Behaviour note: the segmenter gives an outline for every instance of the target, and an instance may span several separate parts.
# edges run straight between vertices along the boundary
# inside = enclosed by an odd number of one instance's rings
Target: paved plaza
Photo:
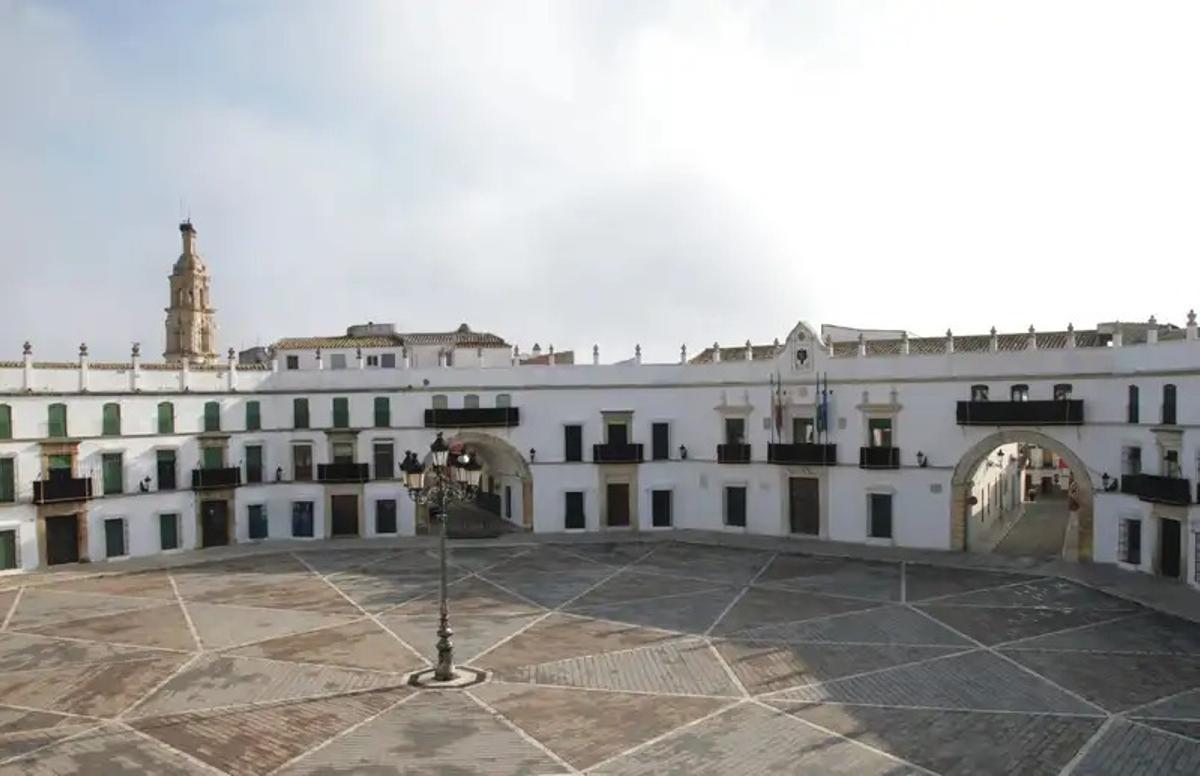
[[[336,545],[113,574],[114,566],[0,580],[0,774],[538,774],[942,774],[1194,774],[1200,771],[1200,626],[1059,578],[878,560],[853,560],[662,541],[455,547],[452,554],[452,621],[458,661],[488,671],[488,680],[465,690],[416,690],[406,683],[408,673],[430,666],[435,639],[437,557],[426,548],[349,548]]]

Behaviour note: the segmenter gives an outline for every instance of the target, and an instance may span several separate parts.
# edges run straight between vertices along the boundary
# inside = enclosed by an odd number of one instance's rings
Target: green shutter
[[[11,502],[15,501],[15,490],[14,459],[10,458],[4,458],[0,460],[0,502]]]
[[[309,415],[308,400],[305,398],[296,398],[293,403],[294,411],[294,428],[299,429],[305,429],[309,427]]]
[[[203,469],[218,469],[223,468],[223,449],[220,447],[207,447],[203,448]]]
[[[343,397],[337,397],[333,399],[333,426],[336,428],[349,428],[349,414],[348,399]]]
[[[51,404],[48,409],[48,436],[54,438],[61,438],[67,436],[67,410],[66,405],[59,403],[57,404]]]
[[[376,397],[374,400],[374,425],[377,427],[390,427],[390,401],[388,397]]]
[[[249,401],[246,405],[246,430],[258,430],[261,428],[260,405],[259,401]]]
[[[105,495],[122,493],[123,489],[123,467],[122,454],[103,454],[102,459],[102,468],[103,490]]]
[[[125,541],[124,520],[117,518],[105,520],[106,557],[118,557],[126,555]]]
[[[71,473],[73,466],[73,460],[71,454],[53,454],[48,457],[48,467],[52,470],[64,470]]]
[[[178,529],[178,516],[175,514],[162,514],[159,516],[160,522],[160,545],[162,550],[172,550],[179,548]]]
[[[158,404],[158,433],[163,434],[174,434],[174,417],[173,404],[170,402],[162,402]]]
[[[6,404],[0,404],[0,439],[12,439],[12,422],[11,407]]]
[[[212,401],[204,403],[204,431],[211,432],[220,430],[220,406],[218,402]]]
[[[17,568],[16,548],[16,530],[0,531],[0,571],[15,569]]]
[[[120,405],[116,403],[108,403],[103,406],[102,429],[102,434],[106,436],[119,436],[121,433],[121,428]]]

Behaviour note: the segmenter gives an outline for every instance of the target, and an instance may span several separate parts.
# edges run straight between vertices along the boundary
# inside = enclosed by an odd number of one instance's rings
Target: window
[[[71,454],[53,454],[48,457],[48,466],[51,476],[63,476],[68,477],[72,474],[74,461]]]
[[[607,437],[607,444],[615,446],[624,446],[628,444],[628,428],[627,423],[623,422],[610,422],[606,425]]]
[[[1141,519],[1122,519],[1119,537],[1118,558],[1125,563],[1135,565],[1141,565]]]
[[[892,418],[869,418],[868,425],[869,447],[881,447],[888,448],[893,447],[893,439]]]
[[[263,480],[263,447],[260,445],[246,445],[245,450],[246,478],[246,483],[261,483]]]
[[[366,358],[366,367],[379,367],[379,359],[378,355],[367,355]]]
[[[0,404],[0,439],[11,439],[13,435],[12,428],[12,418],[11,407],[6,404]]]
[[[18,567],[17,558],[16,530],[4,530],[0,532],[0,571],[16,569]]]
[[[869,538],[891,539],[893,535],[892,516],[892,493],[869,493],[868,498],[868,534]]]
[[[670,456],[669,452],[670,448],[670,428],[669,423],[652,423],[652,460],[667,460]]]
[[[213,445],[204,447],[201,449],[201,461],[203,469],[219,469],[224,468],[224,447]]]
[[[376,515],[375,532],[378,534],[393,534],[397,533],[397,502],[393,499],[381,499],[376,501]]]
[[[1129,385],[1128,390],[1127,415],[1127,422],[1133,424],[1139,423],[1139,412],[1140,406],[1139,389],[1137,385]]]
[[[335,397],[332,401],[333,427],[338,428],[349,428],[350,424],[349,419],[349,410],[348,399],[344,397]]]
[[[382,368],[395,368],[396,364],[396,357],[394,353],[381,354],[380,364]]]
[[[179,549],[180,545],[179,538],[179,515],[173,513],[159,514],[160,547],[162,551]]]
[[[746,429],[746,422],[744,418],[739,417],[737,418],[725,418],[724,429],[725,444],[730,445],[741,445],[745,443]]]
[[[971,401],[976,402],[985,402],[989,400],[989,387],[984,384],[977,384],[971,386]]]
[[[174,415],[173,404],[170,402],[160,402],[157,407],[157,428],[159,434],[174,434]]]
[[[444,354],[444,366],[449,367],[453,366],[454,362],[454,351],[446,351]]]
[[[582,425],[566,425],[564,428],[564,459],[569,462],[579,462],[583,460],[582,432]]]
[[[299,357],[296,355],[287,355],[286,358],[286,370],[299,370]]]
[[[504,502],[505,518],[512,519],[512,490],[511,486],[506,485],[504,489]]]
[[[293,400],[293,426],[297,429],[305,429],[309,428],[309,408],[307,398],[297,398]]]
[[[583,529],[586,527],[586,520],[584,510],[584,493],[581,491],[570,491],[565,493],[565,505],[564,528],[568,530]]]
[[[312,469],[312,446],[308,444],[297,444],[292,447],[293,457],[293,479],[296,481],[311,481],[313,476]]]
[[[1072,392],[1072,384],[1055,384],[1053,387],[1053,399],[1056,401],[1065,401],[1070,399]]]
[[[106,558],[115,558],[127,555],[125,530],[125,520],[121,518],[109,518],[104,521]]]
[[[108,495],[120,494],[123,490],[123,465],[121,453],[104,453],[102,457],[102,476],[103,494]]]
[[[176,486],[176,455],[174,450],[157,450],[156,457],[157,490],[174,490]]]
[[[468,394],[464,396],[463,403],[463,407],[466,409],[477,409],[480,405],[479,396],[475,394]]]
[[[335,442],[332,447],[332,462],[336,464],[350,464],[354,463],[354,444],[349,442]]]
[[[1142,473],[1141,447],[1137,446],[1122,447],[1122,475],[1136,475]]]
[[[15,467],[13,458],[0,458],[0,503],[15,502]]]
[[[506,408],[511,407],[511,395],[506,393],[501,393],[496,396],[495,401],[495,406],[498,408]]]
[[[1011,387],[1010,392],[1010,400],[1014,402],[1025,402],[1029,400],[1029,387],[1025,384],[1016,384]]]
[[[432,396],[431,403],[432,409],[448,409],[448,400],[446,395],[437,394]]]
[[[725,486],[724,491],[724,505],[725,525],[736,527],[746,527],[746,503],[747,495],[745,486]]]
[[[332,354],[330,358],[330,368],[333,370],[342,370],[346,369],[347,363],[346,354]]]
[[[1165,425],[1174,425],[1176,422],[1176,386],[1173,384],[1167,384],[1163,386],[1162,403],[1162,412],[1161,423]]]
[[[204,404],[203,429],[206,432],[211,432],[220,431],[220,406],[218,402],[214,401],[209,401]]]
[[[265,505],[260,504],[248,505],[248,537],[252,540],[260,540],[268,538],[269,534],[269,528]]]
[[[67,408],[65,404],[59,403],[55,403],[48,406],[48,437],[67,437]]]
[[[374,425],[381,428],[390,426],[390,399],[387,397],[375,397],[374,402]]]
[[[120,405],[116,403],[106,403],[102,409],[102,435],[107,436],[119,436],[121,433],[121,422]]]
[[[803,417],[801,418],[793,418],[792,423],[792,440],[794,444],[813,443],[816,441],[816,429],[814,419]]]
[[[375,442],[373,446],[374,479],[389,479],[394,477],[396,473],[394,458],[394,446],[392,442]]]
[[[1164,452],[1163,463],[1163,472],[1165,476],[1173,478],[1182,478],[1182,471],[1179,460],[1179,451],[1175,450],[1168,450]]]
[[[655,527],[670,527],[672,524],[672,490],[652,490],[652,525]]]
[[[314,504],[310,501],[298,501],[292,503],[292,536],[297,537],[314,537]]]
[[[246,413],[245,423],[246,431],[261,430],[261,421],[260,402],[256,400],[251,400],[246,403],[245,409]]]

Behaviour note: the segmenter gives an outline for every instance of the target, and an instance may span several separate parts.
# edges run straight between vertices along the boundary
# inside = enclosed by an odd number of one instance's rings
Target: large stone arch
[[[533,480],[531,467],[519,451],[506,439],[486,432],[470,431],[461,431],[452,435],[444,435],[445,440],[452,446],[461,444],[477,455],[484,466],[484,476],[514,477],[520,480],[521,486],[520,509],[521,523],[527,531],[533,528]],[[423,456],[428,466],[430,455],[427,451]],[[422,510],[418,520],[424,516]]]
[[[1070,516],[1067,544],[1068,559],[1090,562],[1092,555],[1094,520],[1094,486],[1091,472],[1083,460],[1062,441],[1044,433],[1027,429],[1003,429],[990,434],[977,442],[963,454],[954,469],[951,482],[950,505],[952,548],[964,551],[968,550],[967,521],[969,510],[968,499],[968,485],[975,471],[987,456],[999,446],[1014,443],[1025,443],[1050,450],[1065,459],[1074,476],[1077,487],[1075,496],[1079,506]]]

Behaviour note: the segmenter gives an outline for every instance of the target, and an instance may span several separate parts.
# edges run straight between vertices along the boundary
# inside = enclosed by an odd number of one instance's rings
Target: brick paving
[[[0,605],[0,774],[496,774],[665,774],[731,776],[768,773],[927,774],[1192,774],[1200,771],[1200,624],[1143,606],[1154,599],[1154,586],[1136,579],[1125,596],[1120,579],[1100,570],[1048,575],[1059,567],[925,565],[912,555],[859,558],[806,554],[789,542],[743,548],[666,541],[588,541],[463,544],[452,547],[450,601],[459,661],[487,672],[487,681],[465,690],[415,690],[406,680],[435,656],[437,558],[422,545],[310,544],[236,556],[225,550],[184,554],[153,568],[144,563],[3,578]],[[1192,607],[1178,591],[1169,591],[1167,611]]]

